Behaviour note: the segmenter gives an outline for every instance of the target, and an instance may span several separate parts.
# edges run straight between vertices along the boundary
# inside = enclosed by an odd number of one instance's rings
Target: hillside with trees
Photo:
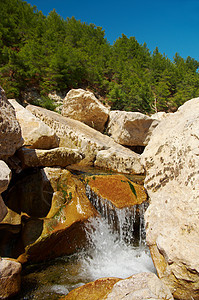
[[[149,113],[162,110],[167,111],[174,111],[187,100],[199,96],[199,62],[190,57],[183,59],[177,52],[172,62],[166,55],[160,53],[157,47],[151,54],[146,44],[140,45],[134,37],[127,38],[124,34],[112,45],[108,42],[103,29],[92,24],[86,24],[72,17],[65,20],[53,10],[47,17],[35,7],[22,0],[1,0],[0,7],[0,84],[6,91],[8,98],[15,98],[22,102],[24,91],[33,87],[45,98],[49,92],[54,91],[66,93],[73,88],[82,88],[91,90],[102,100],[109,104],[112,109],[116,109]]]

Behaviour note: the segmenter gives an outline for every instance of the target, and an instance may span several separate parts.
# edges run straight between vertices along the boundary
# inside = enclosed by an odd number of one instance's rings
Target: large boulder
[[[114,141],[122,145],[131,146],[146,146],[148,143],[153,130],[159,123],[159,121],[155,119],[141,113],[137,112],[115,111],[111,111],[109,117],[108,130],[107,128],[108,135],[114,139]]]
[[[79,300],[77,299],[86,300],[96,300],[100,299],[109,300],[117,300],[121,299],[130,300],[140,300],[152,299],[163,300],[161,299],[173,300],[174,299],[169,289],[155,274],[151,273],[140,273],[132,276],[126,279],[112,278],[102,278],[95,281],[82,286],[72,291],[65,297],[61,299],[66,300]]]
[[[139,174],[143,173],[144,171],[143,167],[140,162],[140,156],[132,151],[116,143],[109,137],[82,123],[82,122],[65,117],[61,116],[57,113],[47,110],[43,108],[30,105],[29,104],[26,108],[31,111],[34,115],[38,117],[53,129],[60,138],[60,146],[66,147],[75,148],[79,149],[83,154],[84,152],[85,158],[78,164],[82,166],[95,165],[103,168],[107,168],[114,171],[126,173]],[[104,149],[109,151],[106,154],[107,159],[103,159],[101,155]]]
[[[199,98],[195,98],[187,102],[174,113],[161,122],[159,126],[154,130],[152,137],[142,156],[142,160],[146,170],[145,186],[148,192],[150,199],[150,205],[145,215],[147,242],[150,248],[152,257],[159,276],[170,288],[175,298],[183,300],[192,299],[199,299],[199,258],[198,254],[199,236],[199,221],[198,217],[199,213],[199,132]]]
[[[9,103],[5,94],[5,92],[0,86],[0,159],[5,160],[7,160],[10,156],[14,155],[15,151],[22,146],[23,142],[23,140],[21,134],[21,129],[19,124],[16,118],[15,111],[11,104]]]
[[[35,149],[49,149],[54,148],[59,146],[59,140],[58,138],[52,129],[38,118],[35,117],[31,112],[27,110],[15,100],[13,99],[9,99],[10,104],[14,107],[16,113],[16,117],[20,125],[22,133],[22,136],[24,140],[24,145],[27,147]]]
[[[65,167],[79,162],[83,159],[84,155],[80,153],[78,149],[73,149],[62,147],[52,149],[48,150],[34,149],[30,149],[23,147],[17,151],[17,155],[18,157],[21,161],[23,167],[51,167],[56,166]]]
[[[0,299],[7,299],[12,296],[16,295],[20,290],[21,284],[21,270],[22,268],[20,263],[14,260],[6,258],[0,258]]]
[[[92,92],[86,91],[82,89],[72,89],[72,90],[68,92],[65,98],[63,103],[62,114],[63,116],[72,118],[73,119],[78,120],[99,131],[103,132],[104,130],[105,124],[107,121],[109,114],[109,110],[96,98]]]

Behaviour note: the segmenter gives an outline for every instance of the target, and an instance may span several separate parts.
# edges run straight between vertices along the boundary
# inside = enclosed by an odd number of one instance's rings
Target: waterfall
[[[128,245],[132,244],[141,246],[145,244],[145,233],[144,214],[148,206],[148,203],[144,202],[141,204],[134,205],[130,207],[117,208],[109,201],[95,194],[92,190],[88,184],[86,187],[86,194],[90,201],[96,209],[100,214],[102,218],[106,220],[113,233],[118,233],[118,239],[125,242]]]

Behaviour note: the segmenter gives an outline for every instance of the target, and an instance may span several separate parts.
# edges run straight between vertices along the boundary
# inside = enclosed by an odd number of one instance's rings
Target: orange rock
[[[122,175],[98,175],[94,176],[89,176],[84,179],[88,184],[93,192],[98,196],[109,201],[117,208],[122,208],[131,206],[139,204],[147,200],[147,195],[143,186],[137,184],[129,180],[126,176]]]
[[[76,289],[71,291],[68,295],[63,298],[60,299],[64,300],[90,300],[96,300],[103,299],[112,289],[115,283],[119,281],[121,279],[117,278],[102,278],[92,282],[91,282],[80,287]]]

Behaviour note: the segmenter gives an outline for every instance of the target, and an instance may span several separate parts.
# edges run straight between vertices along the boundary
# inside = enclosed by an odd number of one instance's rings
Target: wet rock
[[[79,149],[83,154],[84,152],[85,158],[78,165],[86,166],[93,165],[99,152],[110,149],[111,153],[111,157],[112,162],[107,163],[107,160],[97,159],[96,165],[104,168],[108,168],[115,171],[135,174],[140,174],[145,171],[140,163],[140,156],[132,151],[114,142],[111,138],[76,120],[72,120],[72,119],[61,116],[58,114],[36,106],[28,105],[27,109],[42,120],[54,130],[60,139],[60,146],[75,148]]]
[[[69,117],[73,119],[78,120],[99,131],[103,132],[104,130],[105,124],[108,118],[109,112],[108,108],[107,108],[96,98],[92,92],[86,91],[82,89],[71,89],[67,94],[64,100],[63,104],[62,115],[66,117]]]
[[[82,182],[80,181],[68,171],[58,168],[46,168],[42,171],[43,191],[44,198],[46,197],[46,204],[49,204],[49,196],[52,200],[45,218],[35,219],[27,217],[23,220],[23,224],[22,237],[25,249],[25,252],[22,256],[24,261],[24,257],[31,261],[41,261],[47,259],[54,258],[61,255],[71,254],[83,247],[86,241],[86,235],[84,229],[84,227],[89,218],[96,216],[97,212],[91,204],[86,196],[85,188]]]
[[[52,149],[48,150],[34,149],[29,149],[24,147],[20,149],[19,149],[17,153],[18,158],[20,158],[22,165],[23,168],[28,167],[51,167],[56,166],[65,167],[79,162],[83,159],[84,155],[77,149],[73,149],[62,147]]]
[[[10,103],[9,103],[5,94],[5,92],[0,86],[0,159],[5,160],[6,160],[15,153],[16,150],[22,146],[23,142],[23,140],[21,134],[21,129],[17,120],[16,117],[14,109]]]
[[[92,282],[91,282],[80,287],[76,289],[71,291],[68,295],[63,298],[60,299],[65,300],[79,300],[77,299],[86,300],[94,300],[105,299],[106,294],[110,292],[116,282],[117,282],[121,279],[115,278],[102,278]]]
[[[87,195],[89,199],[101,216],[105,218],[113,232],[119,234],[119,239],[127,244],[140,245],[144,243],[145,239],[144,214],[148,205],[147,199],[147,195],[143,187],[129,180],[123,175],[97,175],[95,176],[91,176],[85,177]]]
[[[123,175],[97,175],[93,176],[89,176],[85,177],[85,182],[86,180],[87,185],[93,193],[97,196],[107,200],[117,208],[121,209],[125,207],[130,207],[147,201],[147,195],[144,187],[133,182]]]
[[[24,145],[29,147],[27,148],[38,149],[48,149],[55,148],[59,146],[59,140],[58,138],[52,129],[39,119],[34,116],[31,112],[27,110],[14,99],[9,99],[10,104],[14,107],[16,113],[16,117],[20,125],[22,133],[22,136],[24,140]]]
[[[21,284],[21,263],[17,262],[14,260],[6,258],[0,258],[0,299],[6,299],[17,294],[20,290]]]
[[[145,146],[148,144],[151,135],[154,129],[159,123],[159,121],[155,119],[141,113],[137,112],[115,111],[111,111],[110,113],[108,127],[107,131],[109,136],[114,139],[114,141],[122,145],[131,146]]]
[[[199,211],[198,201],[199,193],[199,122],[199,98],[195,98],[187,102],[175,112],[162,121],[154,131],[150,141],[142,156],[143,164],[145,164],[146,172],[145,186],[148,192],[150,199],[150,205],[145,215],[147,242],[150,248],[152,257],[159,276],[167,286],[168,285],[175,298],[182,300],[195,299],[199,299],[199,261],[198,252],[199,238],[198,234],[199,230],[199,223],[198,219]]]

